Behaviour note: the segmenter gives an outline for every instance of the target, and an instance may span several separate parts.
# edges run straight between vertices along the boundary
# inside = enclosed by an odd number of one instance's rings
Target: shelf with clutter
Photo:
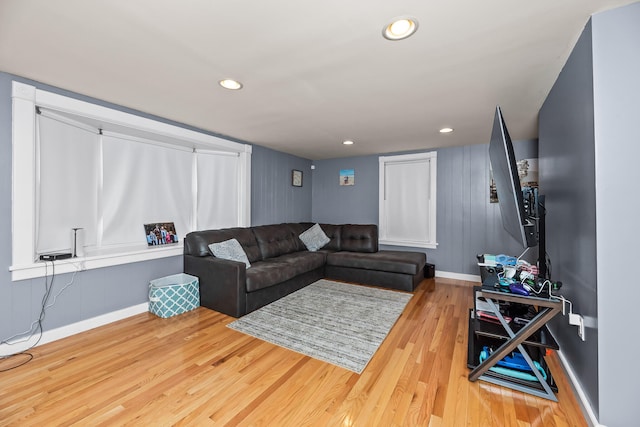
[[[560,349],[558,344],[546,326],[547,322],[562,310],[563,302],[559,299],[552,296],[552,292],[562,285],[538,278],[536,268],[516,258],[503,255],[478,255],[478,262],[481,272],[482,286],[474,287],[474,306],[469,315],[468,357],[469,381],[482,380],[539,396],[557,402],[555,395],[557,388],[544,359],[547,352]]]

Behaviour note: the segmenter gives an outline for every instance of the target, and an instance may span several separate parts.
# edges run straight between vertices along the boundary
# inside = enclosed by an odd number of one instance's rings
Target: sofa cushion
[[[246,254],[238,241],[234,238],[221,242],[213,243],[209,245],[209,247],[213,255],[218,258],[240,262],[245,263],[247,269],[251,266]]]
[[[306,248],[310,251],[317,251],[328,243],[330,242],[330,240],[323,231],[319,224],[316,224],[311,227],[299,235],[300,240],[305,244]]]
[[[185,237],[184,242],[184,254],[202,257],[211,255],[209,247],[210,244],[229,240],[234,238],[239,242],[251,263],[262,259],[261,253],[254,235],[250,228],[236,228],[231,228],[216,230],[207,230],[188,233]]]
[[[324,224],[320,224],[320,225],[324,232],[330,240],[322,249],[332,251],[339,251],[340,249],[341,235],[342,225]]]
[[[344,251],[373,253],[378,251],[378,228],[376,224],[361,225],[347,224],[342,226],[340,237],[340,250]]]
[[[253,264],[251,269],[246,270],[246,292],[252,292],[272,286],[276,285],[294,277],[324,266],[326,259],[325,253],[303,251],[286,254],[279,257],[271,258]]]
[[[347,252],[342,251],[327,254],[327,265],[353,268],[369,270],[373,270],[414,275],[422,271],[426,263],[426,254],[419,252],[387,251],[381,251],[374,253],[369,253]]]
[[[253,227],[251,228],[255,236],[263,260],[265,260],[289,253],[306,249],[300,240],[293,227],[288,224],[279,224],[275,225],[266,225]]]

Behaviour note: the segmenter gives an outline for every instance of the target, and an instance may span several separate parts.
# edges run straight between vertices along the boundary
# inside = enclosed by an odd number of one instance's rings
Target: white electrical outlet
[[[580,338],[584,341],[585,341],[585,333],[584,320],[582,316],[578,314],[573,313],[569,313],[569,324],[572,325],[578,326],[578,334]]]

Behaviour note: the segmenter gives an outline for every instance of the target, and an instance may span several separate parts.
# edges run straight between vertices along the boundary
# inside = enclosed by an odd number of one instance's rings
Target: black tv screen
[[[502,219],[503,226],[508,233],[525,248],[537,245],[535,224],[526,214],[523,195],[518,174],[518,169],[512,142],[507,129],[500,107],[498,105],[495,114],[489,149],[490,160]]]

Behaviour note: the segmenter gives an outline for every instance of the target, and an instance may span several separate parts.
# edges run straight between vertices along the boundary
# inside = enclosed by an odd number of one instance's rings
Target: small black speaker
[[[433,278],[435,275],[435,266],[434,264],[426,263],[424,269],[424,277],[427,278]]]

